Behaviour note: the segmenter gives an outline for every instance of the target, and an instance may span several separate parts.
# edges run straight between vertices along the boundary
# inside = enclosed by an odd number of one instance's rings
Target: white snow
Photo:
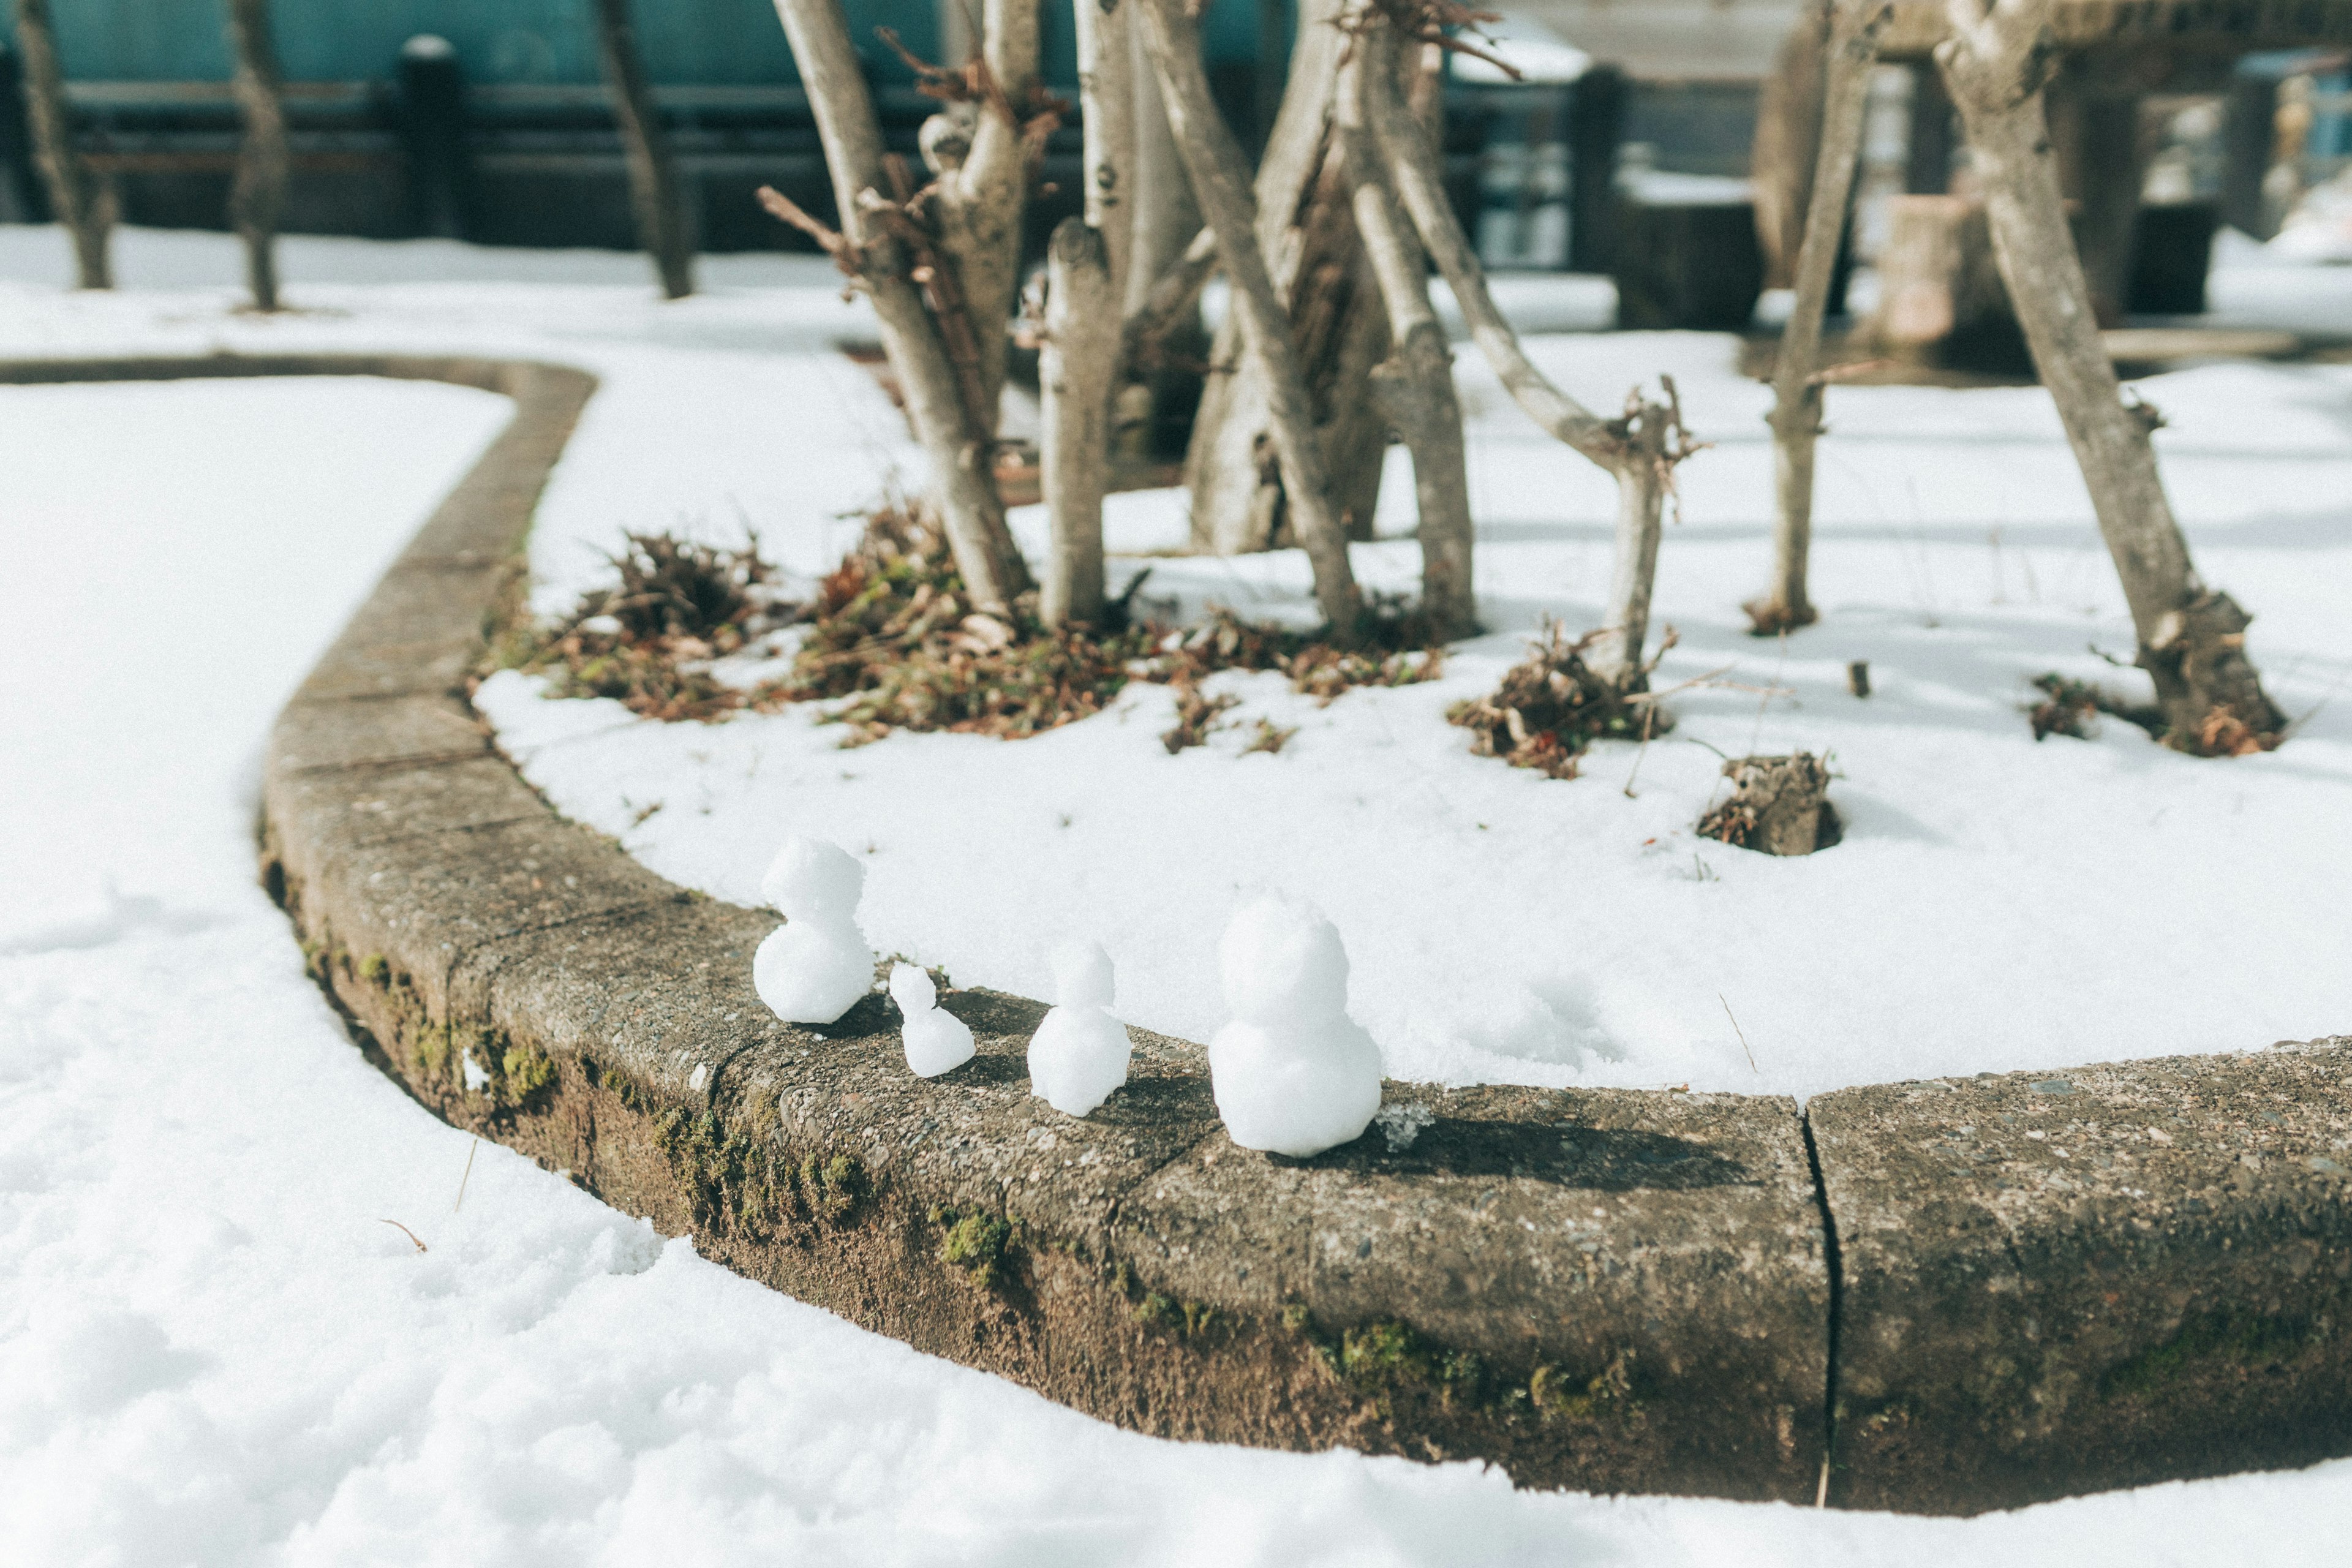
[[[917,965],[901,963],[893,966],[888,981],[889,993],[902,1013],[902,1045],[908,1068],[921,1078],[937,1078],[971,1059],[976,1052],[972,1032],[960,1018],[938,1007],[936,986],[927,972]]]
[[[254,762],[272,712],[405,536],[504,417],[480,393],[363,381],[0,389],[0,546],[10,584],[11,656],[0,663],[0,1554],[31,1563],[2335,1563],[2352,1524],[2352,1465],[2152,1488],[1967,1521],[1517,1491],[1475,1467],[1174,1445],[1113,1429],[862,1331],[698,1260],[548,1173],[429,1118],[363,1062],[305,978],[289,929],[253,884]],[[2007,434],[1986,425],[2019,400],[1832,396],[1833,490],[1942,435],[1983,460],[1913,468],[1925,501],[1948,482],[2021,506],[2052,490],[2045,517],[2005,515],[1999,605],[1981,510],[1842,511],[1821,552],[1829,623],[1791,646],[1804,716],[1839,700],[1825,684],[1851,633],[1896,699],[1842,744],[1911,737],[1874,791],[1930,791],[1935,816],[1914,816],[1896,874],[1913,878],[1871,906],[1874,919],[1927,923],[1905,952],[1987,1006],[2005,988],[2069,998],[2013,1046],[2047,1062],[2118,1007],[2149,1010],[2101,978],[2145,958],[2126,927],[2161,910],[2108,864],[2158,851],[2260,942],[2199,950],[2210,976],[2245,972],[2229,1037],[2260,1037],[2269,984],[2339,1026],[2340,925],[2314,891],[2340,885],[2341,702],[2323,708],[2289,749],[2255,765],[2202,765],[2147,752],[2129,737],[2018,744],[2014,712],[1984,692],[2052,650],[2113,635],[2078,612],[2105,590],[2046,426],[2025,410]],[[705,264],[718,293],[670,308],[654,302],[639,258],[296,239],[283,248],[291,295],[313,314],[257,321],[235,313],[236,245],[223,236],[119,234],[116,296],[70,295],[57,231],[0,226],[0,353],[130,353],[281,347],[525,353],[590,364],[604,384],[541,511],[542,603],[568,603],[624,526],[740,528],[731,496],[775,548],[807,568],[839,552],[880,454],[905,453],[859,375],[819,352],[857,310],[839,305],[820,269],[760,258]],[[2342,387],[2332,370],[2214,372],[2201,420],[2180,428],[2199,383],[2159,389],[2175,483],[2205,476],[2193,515],[2208,572],[2260,611],[2256,651],[2298,712],[2341,679]],[[553,754],[594,750],[599,728],[649,753],[627,788],[710,830],[740,804],[732,777],[807,773],[808,808],[762,833],[853,822],[845,841],[878,844],[867,900],[901,901],[913,793],[890,784],[894,751],[986,761],[1032,756],[1034,839],[1107,826],[1057,820],[1113,784],[1069,734],[1012,747],[951,736],[844,753],[795,719],[659,732],[581,704],[532,703]],[[1376,791],[1328,777],[1286,819],[1315,837],[1315,812],[1354,823],[1357,859],[1387,856],[1379,794],[1478,809],[1518,791],[1569,804],[1517,836],[1529,851],[1615,804],[1629,756],[1573,784],[1422,776],[1392,743]],[[1586,502],[1484,508],[1496,562],[1488,612],[1507,627],[1570,590],[1588,610],[1606,541]],[[994,977],[1035,989],[1057,919],[1090,932],[1092,902],[1185,901],[1107,859],[1025,902],[1014,882],[989,896],[1024,954]],[[1754,588],[1754,510],[1709,512],[1696,500],[1664,580],[1685,631]],[[1272,837],[1250,828],[1272,791],[1215,792],[1314,756],[1322,730],[1275,756],[1175,758],[1164,806],[1208,790],[1244,852]],[[1694,899],[1748,890],[1708,917],[1713,964],[1787,912],[1783,893],[1845,853],[1688,884]],[[1580,1018],[1576,976],[1602,976],[1638,945],[1615,883],[1593,889],[1560,943],[1555,1016]],[[2105,898],[2041,912],[2042,811],[2081,836],[2132,828],[2105,852],[2084,846],[2060,870],[2099,869]],[[1359,931],[1357,1008],[1392,952],[1390,925],[1442,934],[1451,904],[1427,886]],[[1179,586],[1278,607],[1298,594],[1282,562],[1205,564]],[[2223,276],[2216,294],[2252,315],[2315,317],[2310,283],[2291,271]],[[1954,883],[1920,878],[1938,851],[1979,852],[2007,899],[1939,912]],[[1107,923],[1125,1012],[1162,965]],[[1685,726],[1745,740],[1755,701],[1710,694]],[[1852,994],[1901,980],[1863,951],[1817,1004],[1835,1016]],[[977,772],[934,773],[984,826],[1006,811]],[[2058,979],[2009,961],[2011,922],[2037,923]],[[2291,873],[2272,897],[2243,900],[2231,861]],[[1150,744],[1154,693],[1100,727]],[[1417,733],[1424,715],[1367,704],[1369,731]],[[1607,342],[1572,345],[1597,380],[1624,379]],[[872,820],[856,824],[838,772],[874,782]],[[1745,679],[1776,661],[1711,632]],[[675,875],[688,841],[631,843]],[[1175,959],[1198,1000],[1213,947]],[[1899,1067],[1902,1030],[1850,1064]],[[1564,501],[1574,470],[1538,477],[1538,500]],[[1238,890],[1227,886],[1192,929],[1213,932]],[[748,900],[758,884],[740,865],[719,882]]]
[[[785,1022],[830,1024],[872,989],[877,956],[859,930],[856,918],[865,868],[836,845],[797,836],[787,840],[772,858],[760,886],[762,898],[786,916],[787,923],[765,938],[754,953],[754,984],[763,1003]]]
[[[1097,942],[1074,942],[1062,944],[1052,955],[1057,1003],[1042,1020],[1028,1047],[1026,1059],[1034,1093],[1065,1114],[1082,1117],[1090,1113],[1128,1079],[1133,1046],[1125,1026],[1108,1012],[1116,995],[1112,961]]]
[[[1215,1102],[1230,1137],[1241,1146],[1304,1158],[1360,1137],[1381,1106],[1382,1072],[1380,1052],[1368,1033],[1347,1015],[1349,963],[1337,929],[1313,905],[1276,891],[1258,895],[1234,915],[1221,940],[1218,955],[1223,996],[1234,1017],[1211,1037],[1207,1050]]]

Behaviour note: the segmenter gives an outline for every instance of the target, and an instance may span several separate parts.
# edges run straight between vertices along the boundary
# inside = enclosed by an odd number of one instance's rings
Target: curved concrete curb
[[[885,1332],[1132,1427],[1188,1437],[1495,1459],[1524,1484],[1812,1501],[1963,1512],[2130,1482],[2290,1462],[2352,1450],[2349,1040],[2259,1054],[1847,1090],[1814,1101],[1725,1095],[1389,1086],[1435,1119],[1406,1149],[1367,1139],[1307,1163],[1239,1152],[1218,1129],[1198,1047],[1139,1032],[1134,1080],[1094,1118],[1065,1119],[1026,1093],[1023,1055],[1039,1005],[978,991],[944,998],[976,1030],[979,1058],[935,1082],[908,1076],[880,997],[816,1032],[771,1022],[749,987],[750,953],[776,919],[682,892],[546,805],[495,752],[462,694],[488,632],[513,605],[532,506],[594,382],[563,366],[450,359],[305,357],[0,364],[0,382],[313,373],[433,377],[508,393],[516,419],[425,527],[281,714],[265,783],[264,873],[297,923],[314,971],[412,1093],[450,1121],[500,1139],[738,1270]]]

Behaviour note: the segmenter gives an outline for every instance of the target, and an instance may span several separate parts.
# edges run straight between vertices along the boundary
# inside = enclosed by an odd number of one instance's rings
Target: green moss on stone
[[[1020,1240],[1019,1221],[975,1211],[965,1213],[942,1207],[929,1210],[929,1222],[944,1229],[940,1256],[946,1263],[967,1269],[977,1283],[991,1288],[1004,1278]]]
[[[542,1051],[509,1047],[499,1060],[508,1097],[518,1106],[528,1106],[537,1097],[555,1084],[558,1076],[554,1064]]]

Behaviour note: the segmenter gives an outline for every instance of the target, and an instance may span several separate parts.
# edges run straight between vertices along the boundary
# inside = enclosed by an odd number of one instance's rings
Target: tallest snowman
[[[1247,904],[1233,918],[1219,945],[1223,990],[1235,1017],[1213,1037],[1208,1051],[1215,1102],[1231,1138],[1242,1147],[1303,1158],[1360,1137],[1380,1107],[1382,1078],[1381,1055],[1370,1037],[1346,1014],[1349,963],[1337,929],[1313,905],[1284,894],[1268,892]]]
[[[787,923],[768,936],[755,952],[753,983],[761,1001],[785,1023],[832,1024],[873,988],[877,958],[854,920],[863,886],[864,867],[836,845],[795,836],[785,842],[761,880],[761,894],[786,917]]]

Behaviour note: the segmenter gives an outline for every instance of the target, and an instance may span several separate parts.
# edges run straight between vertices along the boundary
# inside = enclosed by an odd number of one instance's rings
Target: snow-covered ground
[[[671,879],[749,904],[774,846],[794,832],[836,840],[868,859],[865,925],[879,948],[945,966],[958,981],[1045,995],[1049,947],[1074,937],[1102,941],[1118,963],[1121,1008],[1137,1023],[1202,1041],[1223,1021],[1213,948],[1234,908],[1265,886],[1309,896],[1337,921],[1357,966],[1352,1003],[1398,1079],[1816,1091],[1850,1083],[2260,1046],[2343,1030],[2352,1019],[2352,931],[2326,911],[2352,872],[2352,365],[2205,364],[2143,384],[2172,422],[2158,438],[2169,485],[2204,572],[2258,614],[2251,646],[2276,699],[2303,721],[2281,753],[2221,766],[2176,754],[2113,720],[2091,742],[2032,740],[2029,680],[2053,669],[2145,697],[2146,679],[2099,658],[2134,647],[2118,587],[2053,411],[2039,388],[1840,387],[1822,448],[1813,586],[1823,621],[1781,646],[1748,637],[1738,603],[1761,587],[1769,554],[1768,390],[1735,374],[1735,340],[1705,333],[1542,337],[1537,357],[1596,406],[1637,380],[1672,374],[1707,449],[1684,467],[1653,613],[1682,634],[1656,683],[1717,679],[1671,701],[1679,727],[1655,744],[1597,747],[1580,781],[1561,784],[1473,755],[1447,705],[1493,688],[1541,616],[1595,626],[1609,575],[1613,489],[1607,477],[1533,427],[1472,353],[1462,357],[1486,637],[1454,650],[1444,680],[1313,705],[1269,673],[1212,681],[1242,700],[1208,748],[1166,756],[1173,693],[1137,685],[1105,715],[1029,742],[904,733],[852,752],[815,708],[702,727],[635,721],[614,702],[547,704],[531,679],[501,675],[478,698],[533,783]],[[1694,831],[1722,784],[1719,757],[1802,749],[1834,757],[1846,839],[1832,852],[1789,862],[1723,847]],[[1304,559],[1295,552],[1244,559],[1153,559],[1148,593],[1311,620]],[[1181,491],[1115,497],[1113,549],[1174,546],[1185,534]],[[807,509],[757,516],[762,540],[795,562],[837,550],[846,525]],[[887,414],[854,383],[841,403],[798,416],[837,451]],[[1357,570],[1376,587],[1412,589],[1418,548],[1402,538],[1358,549]],[[1381,526],[1411,529],[1412,482],[1396,448]],[[551,531],[536,557],[550,582],[569,576],[578,535]],[[1299,731],[1277,755],[1243,753],[1260,719]],[[1847,695],[1847,662],[1869,661],[1873,696]]]
[[[1265,1563],[2335,1563],[2352,1522],[2352,1463],[2105,1496],[1961,1522],[1696,1501],[1519,1493],[1481,1468],[1174,1445],[1118,1432],[735,1279],[515,1157],[437,1123],[363,1064],[303,974],[289,927],[252,884],[254,769],[271,713],[393,552],[503,416],[497,398],[438,386],[309,382],[0,389],[0,533],[15,632],[0,679],[0,1561],[54,1563],[759,1562]],[[683,514],[731,527],[730,495],[803,560],[823,560],[814,511],[864,500],[872,477],[807,435],[812,389],[866,395],[818,353],[843,310],[790,262],[710,267],[724,292],[680,308],[653,305],[633,258],[509,257],[443,247],[293,242],[285,266],[308,315],[267,323],[232,316],[235,249],[220,237],[122,235],[119,297],[59,294],[64,249],[54,233],[0,228],[0,354],[289,346],[529,352],[593,364],[607,380],[548,501],[541,567],[588,577],[587,545]],[[2244,559],[2284,558],[2278,578],[2342,570],[2314,544],[2340,480],[2290,428],[2270,467],[2309,477],[2307,492],[2253,510]],[[1963,602],[1978,560],[1880,617],[1920,643],[1961,631],[1998,647],[2017,608]],[[2288,587],[2208,554],[2209,568],[2294,637]],[[2179,765],[2109,740],[2076,750],[2116,779]],[[2042,597],[2064,606],[2063,545],[2031,540]],[[1277,760],[1189,753],[1182,764],[1232,771],[1312,757],[1313,730]],[[2329,776],[2314,760],[2329,710],[2269,767]],[[1835,560],[1895,541],[1824,541],[1831,604],[1853,602]],[[1708,517],[1695,488],[1671,573],[1699,557]],[[1620,800],[1620,776],[1600,764],[1586,781],[1530,788]],[[2173,813],[2211,776],[2252,791],[2238,763],[2181,773]],[[1533,542],[1566,563],[1605,548],[1574,531]],[[2315,856],[2343,834],[2342,815],[2305,834]],[[827,759],[856,770],[900,742]],[[1969,757],[1987,755],[1996,726],[1980,716]],[[1916,706],[1967,711],[1958,689]],[[871,452],[904,452],[883,420]],[[2024,440],[1997,461],[2029,475]]]

